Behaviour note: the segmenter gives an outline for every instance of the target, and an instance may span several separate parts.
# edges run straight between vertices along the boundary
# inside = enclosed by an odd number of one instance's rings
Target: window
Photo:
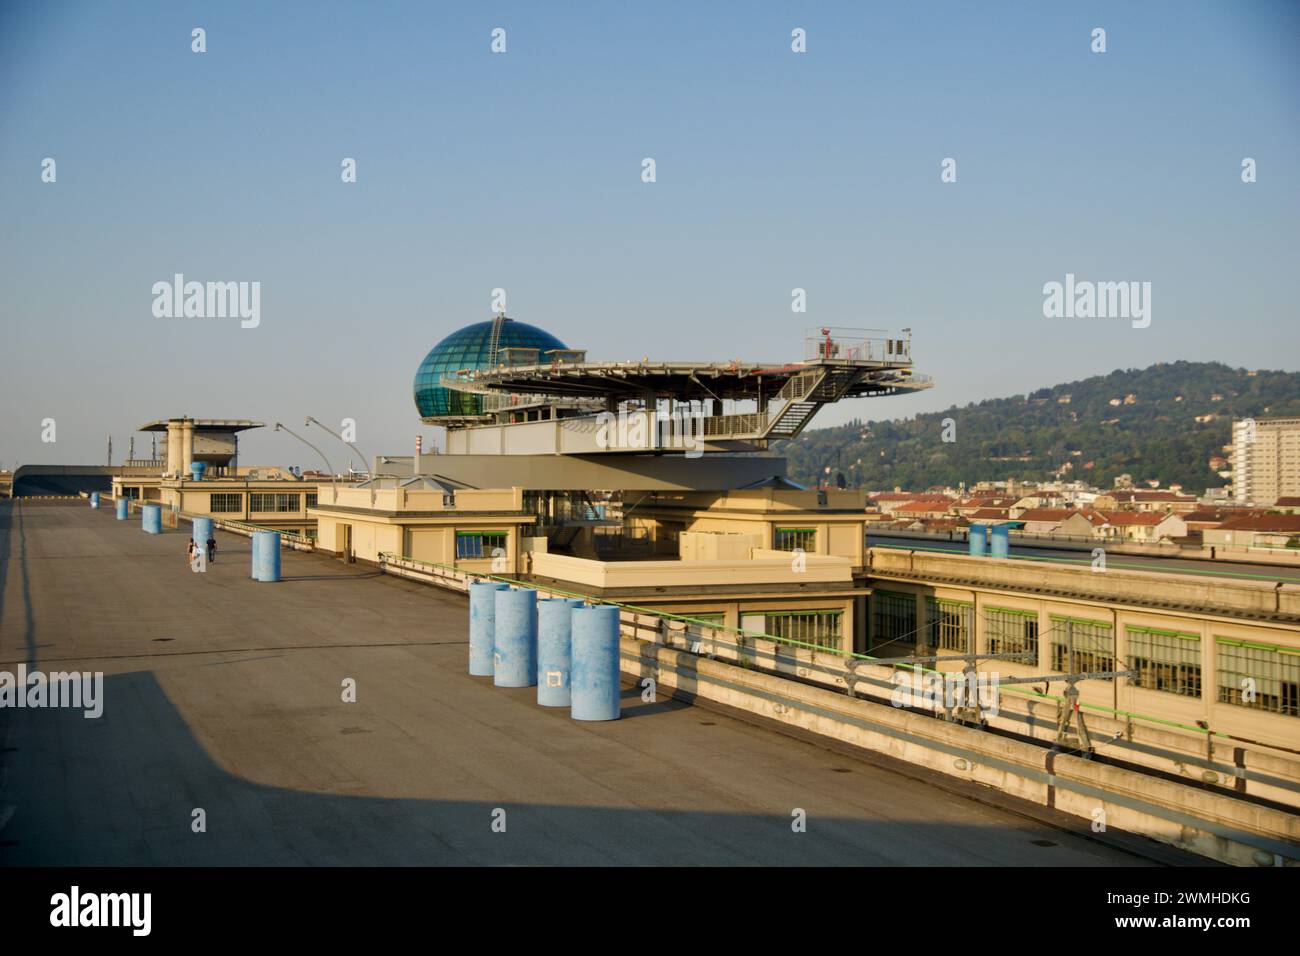
[[[316,508],[318,503],[318,493],[305,493],[305,507],[309,509],[312,508]]]
[[[839,648],[840,642],[842,610],[806,610],[802,611],[772,611],[746,612],[746,617],[762,615],[765,619],[764,633],[771,637],[828,648]]]
[[[1036,612],[994,607],[985,607],[985,629],[989,654],[1010,653],[1031,653],[1036,663],[1038,652],[1038,616]]]
[[[211,493],[210,498],[209,512],[214,514],[221,513],[242,513],[242,493]]]
[[[870,597],[873,611],[871,642],[872,649],[888,644],[896,643],[916,643],[916,600],[912,594],[876,590]]]
[[[1052,615],[1051,666],[1056,672],[1066,673],[1070,664],[1068,649],[1071,636],[1073,640],[1073,673],[1115,671],[1114,650],[1114,636],[1110,623],[1070,618]]]
[[[1133,627],[1126,627],[1128,668],[1138,671],[1138,677],[1132,680],[1132,685],[1192,697],[1201,697],[1201,647],[1199,634]]]
[[[496,549],[505,550],[507,537],[506,532],[466,531],[457,531],[456,536],[456,558],[491,558]]]
[[[292,513],[299,511],[299,495],[295,493],[260,493],[252,492],[250,496],[250,512],[257,512]]]
[[[1300,649],[1282,647],[1216,637],[1218,701],[1239,706],[1255,708],[1286,716],[1300,716]]]
[[[691,619],[688,623],[688,627],[691,622],[702,622],[710,625],[723,626],[725,622],[725,611],[709,611],[707,612],[686,612],[682,616]]]
[[[774,550],[793,551],[799,548],[805,552],[815,552],[816,530],[813,528],[783,528],[777,527],[774,532]]]
[[[926,596],[928,645],[941,649],[964,652],[970,649],[968,644],[972,632],[973,607],[969,603],[944,600]]]

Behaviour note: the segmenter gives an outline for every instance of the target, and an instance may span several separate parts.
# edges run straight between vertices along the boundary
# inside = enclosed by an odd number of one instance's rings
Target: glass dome
[[[463,370],[488,368],[493,364],[497,350],[514,347],[536,348],[544,354],[547,350],[567,348],[562,342],[542,329],[501,316],[493,319],[467,326],[447,336],[428,353],[418,368],[414,380],[414,399],[421,418],[472,416],[481,414],[481,399],[474,394],[449,390],[439,384],[442,376]]]

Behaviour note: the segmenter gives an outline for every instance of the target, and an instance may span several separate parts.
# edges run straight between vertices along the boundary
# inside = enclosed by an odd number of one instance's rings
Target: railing
[[[496,574],[474,572],[384,552],[379,555],[381,570],[463,591],[474,581],[489,580],[537,590],[540,597],[564,597],[618,607],[623,635],[713,659],[719,659],[811,684],[838,689],[852,696],[879,696],[889,701],[897,690],[899,672],[910,672],[932,681],[950,678],[954,675],[915,663],[895,663],[891,660],[719,624],[684,615],[618,602]],[[1196,725],[1080,701],[1077,706],[1089,712],[1094,736],[1108,752],[1124,751],[1126,762],[1246,793],[1263,795],[1300,808],[1300,756],[1279,756],[1275,747],[1250,748],[1248,742]],[[1072,706],[1065,696],[1039,692],[1027,686],[1000,685],[999,692],[1009,697],[989,726],[1051,743],[1060,709]],[[1232,764],[1215,758],[1215,741],[1221,749],[1232,747]],[[947,717],[941,699],[927,710],[932,716]],[[1035,712],[1035,705],[1048,706],[1052,713]],[[1250,754],[1256,769],[1246,767]]]
[[[126,499],[128,503],[128,513],[137,512],[147,503],[161,507],[165,525],[173,528],[178,527],[178,521],[183,520],[192,523],[195,517],[203,517],[212,519],[214,528],[249,537],[259,531],[274,531],[281,536],[281,546],[301,551],[315,551],[315,540],[309,537],[280,529],[261,526],[246,522],[222,518],[215,515],[198,515],[181,511],[167,507],[158,501],[142,501],[138,499]]]
[[[805,340],[805,360],[823,362],[865,362],[885,364],[910,364],[910,333],[907,338],[877,337],[867,334],[884,330],[838,328],[809,328]]]

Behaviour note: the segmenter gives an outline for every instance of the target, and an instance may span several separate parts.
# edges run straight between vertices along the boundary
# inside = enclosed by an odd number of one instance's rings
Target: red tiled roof
[[[1113,526],[1124,526],[1145,525],[1154,526],[1169,518],[1166,514],[1154,512],[1126,512],[1110,511],[1101,513],[1107,523]]]
[[[1025,521],[1059,521],[1064,520],[1077,512],[1071,509],[1045,508],[1036,508],[1027,510],[1021,513],[1018,520]]]
[[[1285,532],[1289,533],[1300,532],[1300,515],[1257,515],[1231,518],[1219,524],[1219,530],[1238,530],[1272,532]]]
[[[951,503],[947,498],[940,501],[912,501],[897,507],[893,509],[894,514],[927,514],[937,511],[946,512]]]

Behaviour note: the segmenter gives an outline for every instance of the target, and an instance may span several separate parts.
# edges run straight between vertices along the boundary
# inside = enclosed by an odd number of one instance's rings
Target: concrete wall
[[[740,560],[696,561],[632,561],[604,562],[555,554],[533,554],[532,570],[535,574],[592,588],[605,589],[660,587],[695,588],[710,585],[741,587],[760,584],[788,584],[792,586],[817,582],[843,583],[847,587],[852,585],[851,565],[845,559],[812,555],[805,556],[805,570],[797,572],[792,565],[792,556],[784,552],[765,552],[779,556]]]
[[[1082,829],[1102,820],[1105,826],[1142,834],[1225,863],[1236,865],[1300,865],[1300,815],[1134,771],[1048,751],[1040,746],[931,718],[905,709],[860,700],[693,654],[626,638],[622,644],[622,668],[636,679],[652,677],[660,688],[687,699],[704,698],[850,744],[1077,816]]]

